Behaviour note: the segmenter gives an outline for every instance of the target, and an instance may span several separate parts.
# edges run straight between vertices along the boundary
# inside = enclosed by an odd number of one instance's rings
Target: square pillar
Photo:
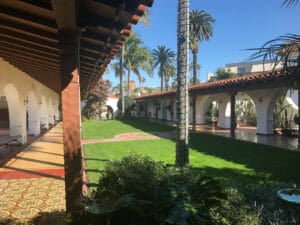
[[[230,105],[231,109],[230,114],[231,112],[230,117],[230,133],[231,137],[233,137],[234,139],[235,135],[236,122],[235,109],[236,101],[235,96],[236,98],[236,93],[232,93],[230,96]]]
[[[62,75],[61,84],[62,111],[63,127],[63,136],[64,156],[65,178],[66,204],[67,212],[76,212],[77,210],[78,203],[80,203],[82,192],[82,171],[81,126],[80,103],[79,65],[78,48],[75,47],[78,42],[75,34],[74,36],[73,43],[63,43],[67,46],[74,46],[74,49],[69,49],[68,54],[62,55],[61,60],[61,77]]]

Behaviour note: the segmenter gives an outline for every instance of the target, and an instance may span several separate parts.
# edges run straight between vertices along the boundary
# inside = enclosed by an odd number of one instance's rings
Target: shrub
[[[115,161],[108,163],[103,176],[100,180],[97,191],[94,197],[95,203],[90,207],[90,211],[97,215],[97,224],[123,224],[142,225],[175,224],[179,225],[198,224],[208,225],[219,224],[213,217],[211,210],[217,211],[221,206],[222,201],[225,201],[227,195],[219,182],[201,173],[188,169],[184,169],[173,167],[168,167],[161,163],[154,161],[148,157],[144,157],[135,155],[131,155],[119,161]]]

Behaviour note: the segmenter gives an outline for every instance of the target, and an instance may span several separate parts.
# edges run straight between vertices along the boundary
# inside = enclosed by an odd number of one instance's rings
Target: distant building
[[[129,83],[129,91],[132,93],[135,89],[136,87],[134,79],[133,81],[132,79]]]
[[[275,62],[269,61],[264,61],[266,62],[260,61],[245,61],[247,62],[243,62],[227,64],[226,63],[225,68],[226,70],[236,74],[241,75],[249,73],[257,72],[266,71],[274,69],[274,63]],[[282,68],[282,63],[279,63],[275,68],[278,69]]]

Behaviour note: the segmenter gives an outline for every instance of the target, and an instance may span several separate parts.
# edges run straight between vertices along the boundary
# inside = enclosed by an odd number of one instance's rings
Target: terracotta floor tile
[[[38,140],[27,147],[20,153],[10,160],[0,168],[0,224],[26,224],[34,219],[35,224],[53,224],[58,225],[63,223],[65,208],[65,197],[63,160],[62,131],[61,124],[58,124]]]

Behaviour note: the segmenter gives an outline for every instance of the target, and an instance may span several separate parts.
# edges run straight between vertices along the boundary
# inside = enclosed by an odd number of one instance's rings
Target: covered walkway
[[[257,131],[256,127],[237,127],[235,133],[235,137],[233,137],[237,140],[240,140],[272,146],[286,149],[288,150],[299,151],[298,146],[298,141],[297,137],[289,137],[278,135],[257,135],[256,131]],[[230,133],[230,129],[222,129],[215,127],[214,127],[207,125],[197,125],[196,128],[196,132],[208,133],[221,136],[233,138],[232,137]]]
[[[28,146],[21,152],[4,164],[0,169],[0,220],[0,224],[10,224],[10,222],[34,222],[36,224],[61,224],[65,214],[65,197],[64,174],[63,148],[62,139],[62,128],[61,123],[59,123],[33,143]]]

